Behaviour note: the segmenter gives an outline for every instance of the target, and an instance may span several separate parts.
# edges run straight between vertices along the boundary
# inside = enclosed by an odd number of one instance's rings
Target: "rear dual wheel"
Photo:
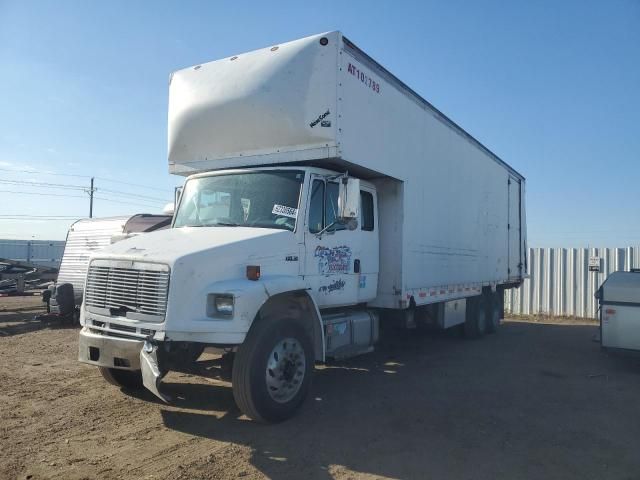
[[[486,333],[495,333],[499,327],[502,314],[502,290],[497,290],[496,292],[486,291],[481,295],[467,299],[466,318],[464,326],[464,333],[467,338],[478,338],[482,336]]]
[[[495,292],[489,292],[485,295],[486,299],[485,301],[487,324],[487,333],[494,333],[498,330],[503,313],[503,291],[499,289]]]
[[[480,338],[487,332],[486,300],[484,295],[472,297],[467,299],[466,306],[466,317],[464,325],[464,333],[466,338]]]

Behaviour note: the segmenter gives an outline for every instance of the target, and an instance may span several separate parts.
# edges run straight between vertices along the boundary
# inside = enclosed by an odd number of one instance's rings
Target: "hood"
[[[115,243],[93,255],[92,258],[121,259],[168,264],[171,268],[178,262],[186,257],[214,250],[218,253],[222,250],[241,253],[246,257],[259,256],[260,252],[275,254],[291,250],[296,244],[294,234],[289,231],[274,229],[239,227],[184,227],[157,231],[144,234]]]

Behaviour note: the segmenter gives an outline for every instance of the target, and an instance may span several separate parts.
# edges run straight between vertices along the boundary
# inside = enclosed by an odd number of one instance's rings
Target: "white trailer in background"
[[[231,358],[234,396],[241,409],[254,420],[275,421],[289,417],[306,397],[314,362],[371,351],[377,339],[379,314],[395,319],[410,328],[424,323],[444,328],[460,325],[469,336],[477,337],[498,327],[504,289],[519,286],[527,272],[524,197],[525,178],[354,45],[339,32],[330,32],[177,71],[171,76],[169,103],[169,172],[188,176],[175,214],[173,228],[117,243],[93,256],[87,276],[79,359],[99,367],[109,380],[120,385],[144,385],[161,398],[158,382],[167,371],[195,357],[204,344],[227,349]]]
[[[75,222],[71,225],[67,234],[66,240],[57,280],[57,284],[68,283],[73,286],[75,298],[79,305],[82,301],[85,280],[91,254],[96,252],[124,238],[169,227],[172,217],[168,215],[140,214],[132,215],[82,219]]]
[[[77,307],[81,305],[84,293],[84,284],[91,254],[96,252],[124,238],[168,227],[171,222],[171,215],[140,214],[133,215],[82,219],[73,223],[68,230],[56,283],[49,291],[44,293],[43,300],[48,303],[47,311],[56,314],[70,315]]]

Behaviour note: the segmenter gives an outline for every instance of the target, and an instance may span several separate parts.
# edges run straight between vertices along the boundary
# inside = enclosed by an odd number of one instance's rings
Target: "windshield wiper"
[[[226,226],[230,226],[234,227],[238,226],[242,226],[241,224],[230,222],[217,222],[215,223],[201,224],[197,224],[183,225],[180,227],[189,227],[193,228],[197,227],[200,228],[207,227]]]
[[[214,223],[207,226],[230,226],[235,227],[240,226],[242,225],[237,223],[231,222],[218,222]]]

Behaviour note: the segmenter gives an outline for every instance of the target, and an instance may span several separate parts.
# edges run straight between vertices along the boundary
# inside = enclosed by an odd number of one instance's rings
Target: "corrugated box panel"
[[[640,246],[621,248],[531,248],[528,252],[528,261],[530,278],[526,279],[520,288],[508,290],[505,294],[505,311],[514,314],[543,314],[592,318],[597,318],[597,304],[594,294],[610,273],[621,270],[627,271],[633,268],[640,268]],[[599,271],[589,271],[590,257],[598,265]]]
[[[45,266],[58,268],[62,259],[65,243],[64,241],[32,240],[20,240],[0,239],[0,258],[3,258],[16,261],[23,261]]]

